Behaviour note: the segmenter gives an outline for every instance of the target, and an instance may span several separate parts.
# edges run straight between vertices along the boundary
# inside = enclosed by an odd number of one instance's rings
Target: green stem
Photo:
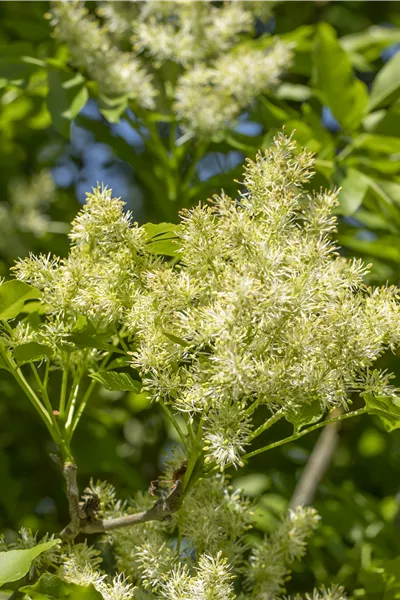
[[[188,418],[187,421],[187,427],[191,443],[193,449],[195,446],[195,438],[192,425],[190,421],[190,418]]]
[[[189,451],[185,435],[184,434],[178,423],[162,399],[160,399],[159,402],[160,405],[167,418],[176,430],[187,452],[189,452]]]
[[[54,414],[53,409],[47,391],[47,387],[45,387],[34,364],[30,362],[31,369],[39,388],[42,393],[43,401],[52,421],[53,426],[57,432],[60,439],[62,438],[61,432],[56,418]]]
[[[119,341],[124,351],[127,353],[129,352],[129,349],[122,336],[116,327],[115,331]]]
[[[65,420],[65,408],[67,389],[68,382],[69,366],[70,355],[68,353],[68,357],[66,363],[63,369],[62,378],[59,409],[60,415],[60,419],[63,423]]]
[[[196,167],[199,160],[203,157],[206,152],[208,146],[208,142],[200,142],[200,140],[197,144],[193,154],[192,160],[186,172],[182,182],[182,188],[189,188],[193,177],[196,171]]]
[[[249,438],[250,441],[254,439],[268,429],[278,421],[284,416],[283,409],[280,409],[252,433]]]
[[[200,445],[202,433],[202,428],[204,417],[202,414],[199,422],[197,431],[196,436],[187,468],[184,478],[183,483],[183,495],[186,495],[189,490],[189,484],[193,483],[195,482],[191,482],[191,478],[199,456],[201,453]]]
[[[71,440],[73,434],[86,406],[89,399],[91,395],[95,388],[97,382],[93,379],[92,379],[79,405],[79,407],[68,429],[68,439]],[[111,354],[107,354],[104,358],[102,362],[100,363],[99,370],[103,370],[111,356]]]
[[[0,353],[8,369],[18,384],[24,392],[39,415],[44,422],[50,433],[54,441],[58,443],[57,436],[52,423],[51,418],[47,411],[25,378],[20,368],[15,365],[13,360],[8,355],[6,351],[0,346]]]
[[[65,429],[68,431],[71,426],[73,419],[74,414],[79,390],[80,381],[81,377],[79,376],[75,378],[69,397],[67,404],[66,412],[66,416]]]
[[[337,417],[325,420],[302,431],[289,437],[283,439],[253,451],[244,455],[243,458],[245,460],[264,452],[275,448],[285,444],[296,440],[306,435],[311,432],[333,423],[358,416],[368,413],[368,407],[363,408],[349,413],[345,413]]]

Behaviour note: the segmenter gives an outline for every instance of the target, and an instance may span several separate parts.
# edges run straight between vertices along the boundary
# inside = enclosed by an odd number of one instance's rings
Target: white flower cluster
[[[221,475],[203,480],[189,492],[182,507],[169,520],[162,522],[150,522],[129,529],[110,532],[108,538],[112,544],[119,571],[124,573],[136,584],[135,596],[164,600],[232,600],[236,598],[258,600],[276,600],[283,591],[293,563],[304,555],[306,541],[319,521],[314,509],[300,508],[290,513],[270,536],[251,548],[245,536],[251,527],[252,513],[250,503],[237,492],[233,492]],[[139,503],[133,503],[132,508],[136,510],[144,508],[141,497]],[[242,595],[237,596],[233,586],[235,581],[237,589],[244,588]],[[180,542],[176,548],[177,537],[170,539],[178,530]]]
[[[156,106],[158,90],[165,88],[173,112],[183,128],[199,135],[217,135],[230,126],[244,108],[252,102],[260,93],[276,84],[280,75],[290,63],[291,53],[288,46],[278,42],[265,49],[239,42],[255,35],[254,23],[257,17],[268,18],[274,2],[251,2],[229,1],[217,6],[210,2],[189,2],[177,0],[127,3],[119,2],[103,2],[98,10],[99,20],[88,11],[81,2],[56,2],[52,10],[56,36],[68,46],[72,63],[83,70],[97,82],[102,93],[111,97],[125,94],[143,108],[148,109]],[[161,66],[172,61],[176,64],[176,81],[164,81]],[[125,47],[130,41],[133,51],[121,51],[119,46]]]
[[[177,116],[187,130],[201,135],[214,135],[226,129],[245,107],[261,94],[264,90],[274,86],[278,81],[282,72],[290,62],[291,54],[290,48],[284,44],[279,42],[265,50],[261,50],[245,47],[239,51],[236,49],[222,56],[209,65],[197,63],[180,78],[176,90],[176,100],[174,105]]]
[[[52,23],[60,40],[67,43],[72,62],[76,67],[81,68],[94,80],[98,83],[100,89],[104,94],[114,96],[127,95],[141,106],[148,109],[153,108],[155,92],[150,76],[144,69],[133,53],[119,50],[106,31],[84,6],[82,2],[74,0],[70,2],[55,2],[52,9]]]
[[[291,139],[280,136],[266,152],[247,164],[243,183],[246,191],[236,202],[224,195],[215,198],[212,205],[198,207],[184,214],[180,236],[181,263],[174,268],[166,265],[146,274],[144,288],[127,316],[127,324],[139,343],[132,362],[140,372],[145,387],[155,400],[162,399],[191,418],[201,415],[206,456],[223,467],[227,464],[240,464],[244,447],[251,438],[253,414],[260,405],[289,416],[312,404],[322,411],[338,405],[346,407],[350,391],[392,394],[386,375],[372,370],[375,361],[387,347],[396,348],[400,341],[398,290],[389,288],[370,290],[363,282],[364,267],[360,261],[345,260],[338,253],[330,237],[336,226],[330,210],[336,205],[336,194],[325,192],[310,196],[302,186],[311,178],[313,158],[305,152],[299,153]]]
[[[145,231],[132,222],[130,213],[123,213],[123,203],[118,199],[112,199],[110,189],[98,187],[88,194],[85,206],[73,222],[69,236],[71,240],[71,251],[67,259],[61,259],[48,256],[30,257],[19,262],[15,268],[18,278],[28,281],[44,292],[44,301],[50,314],[61,319],[60,325],[66,321],[74,323],[80,314],[101,328],[102,324],[107,327],[121,319],[123,308],[134,302],[134,288],[141,271],[151,267],[152,257],[144,253],[146,238]]]
[[[17,277],[42,289],[47,319],[34,335],[55,349],[83,321],[105,336],[104,341],[112,345],[118,326],[134,339],[132,365],[138,369],[144,386],[154,401],[162,400],[175,412],[182,412],[199,433],[205,460],[224,468],[227,464],[240,465],[247,445],[253,437],[258,406],[292,419],[311,404],[321,412],[336,406],[347,407],[350,392],[393,395],[389,375],[374,369],[375,361],[387,348],[396,349],[400,341],[398,290],[394,288],[369,289],[362,280],[366,269],[361,262],[340,257],[330,237],[336,226],[330,210],[336,205],[336,194],[322,191],[312,196],[303,188],[312,175],[313,158],[306,152],[298,152],[292,140],[280,135],[268,150],[246,165],[243,183],[245,192],[235,201],[222,194],[209,205],[197,207],[183,215],[177,246],[180,250],[180,261],[173,263],[156,258],[146,250],[147,234],[123,212],[123,204],[106,189],[95,189],[73,224],[71,235],[72,247],[68,258],[31,257],[16,264]],[[23,324],[14,330],[12,344],[28,340],[30,333]]]
[[[289,577],[290,565],[303,556],[306,550],[306,541],[316,526],[319,518],[314,509],[300,507],[295,511],[289,511],[289,515],[285,518],[277,529],[268,537],[263,540],[251,553],[248,567],[245,572],[245,587],[252,591],[252,598],[259,600],[275,600],[284,590],[284,585]]]
[[[87,546],[86,544],[73,544],[68,550],[61,555],[61,565],[58,570],[57,574],[67,581],[76,584],[86,586],[92,584],[95,588],[102,596],[104,600],[132,600],[135,596],[134,587],[131,583],[127,581],[123,574],[119,574],[114,577],[110,581],[106,574],[99,569],[101,563],[100,552],[92,547]]]

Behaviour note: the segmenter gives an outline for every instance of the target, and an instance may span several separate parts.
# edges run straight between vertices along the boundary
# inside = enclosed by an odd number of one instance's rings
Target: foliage
[[[294,3],[236,3],[213,6],[202,3],[87,3],[88,12],[79,4],[24,3],[25,20],[20,17],[18,2],[1,3],[1,177],[2,190],[0,251],[2,275],[17,256],[52,252],[62,257],[68,252],[63,234],[77,207],[72,190],[54,190],[48,168],[69,169],[69,179],[78,189],[90,168],[85,153],[74,147],[77,137],[91,136],[93,147],[109,148],[111,165],[132,165],[129,193],[123,194],[138,220],[176,221],[178,208],[187,207],[223,189],[235,198],[244,155],[254,160],[258,149],[266,150],[282,124],[304,146],[316,153],[316,176],[304,184],[310,191],[341,186],[337,212],[340,254],[360,256],[374,264],[364,279],[378,284],[398,281],[398,65],[399,20],[397,3],[339,2],[324,3],[302,2],[300,11]],[[396,538],[396,473],[399,444],[398,431],[385,438],[383,427],[397,427],[398,401],[384,390],[382,397],[365,396],[374,419],[345,421],[334,462],[315,501],[324,522],[310,541],[309,556],[302,566],[294,564],[296,587],[286,584],[291,592],[310,589],[315,582],[338,582],[358,594],[381,598],[390,584],[391,562],[400,552]],[[94,402],[89,402],[74,434],[74,452],[83,479],[97,473],[112,480],[125,496],[158,476],[158,451],[181,439],[167,417],[167,436],[156,408],[149,407],[149,392],[139,392],[139,375],[130,371],[115,332],[95,330],[81,319],[76,330],[67,332],[65,358],[71,348],[80,354],[108,352],[111,338],[117,351],[102,371],[96,359],[82,378],[80,400],[92,381]],[[42,468],[55,444],[43,444],[44,432],[34,421],[8,371],[2,368],[2,421],[13,424],[0,437],[0,473],[6,492],[0,500],[4,527],[16,529],[22,524],[56,532],[67,517],[53,508],[64,506],[58,478]],[[263,496],[257,499],[257,530],[272,532],[274,515],[281,516],[314,440],[313,434],[299,438],[321,415],[317,401],[277,422],[267,445],[292,437],[292,445],[270,450],[267,468],[263,454],[254,457],[232,481],[261,476]],[[33,389],[35,381],[31,364],[42,374],[44,365],[54,358],[54,345],[23,338],[24,330],[35,329],[44,316],[36,299],[25,302],[13,357]],[[173,225],[158,228],[145,227],[146,253],[178,259],[176,237],[182,233]],[[181,331],[161,331],[162,347],[190,357],[193,351]],[[49,370],[48,394],[52,401],[62,388],[60,362]],[[272,49],[289,58],[277,80],[266,60]],[[265,423],[270,409],[262,402],[252,417],[253,431]],[[385,355],[378,360],[377,369],[398,372],[398,358]],[[156,106],[139,106],[137,93],[150,93]],[[97,164],[86,189],[104,177]],[[146,85],[139,89],[126,74],[133,71]],[[112,275],[103,264],[106,286],[112,288]],[[34,514],[34,508],[48,503],[51,512]],[[205,32],[203,44],[193,43],[199,30]],[[251,73],[258,74],[255,86],[246,85]],[[114,93],[121,83],[130,86],[126,93]],[[114,283],[114,293],[123,293],[118,276]],[[107,51],[101,60],[96,39]],[[130,346],[132,340],[126,328],[123,341]],[[197,367],[186,361],[183,370],[190,372]],[[53,26],[59,29],[55,39],[49,35]],[[68,31],[68,19],[74,19],[75,27]],[[202,124],[214,130],[204,136]],[[185,422],[176,421],[186,436]],[[360,406],[356,393],[349,400]],[[234,90],[234,101],[225,91]],[[221,85],[221,71],[228,85]],[[256,439],[254,453],[261,448]]]

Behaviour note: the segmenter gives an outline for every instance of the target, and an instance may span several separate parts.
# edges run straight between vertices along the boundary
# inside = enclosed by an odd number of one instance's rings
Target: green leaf
[[[20,84],[41,67],[45,66],[44,62],[30,56],[35,52],[32,44],[25,42],[16,42],[0,46],[0,77],[15,83]]]
[[[369,150],[373,152],[379,152],[387,154],[396,154],[400,153],[400,138],[386,135],[379,135],[367,133],[366,134],[362,134],[356,137],[354,141],[351,145],[354,148],[360,148]]]
[[[67,338],[68,341],[74,344],[79,347],[86,348],[93,348],[101,350],[112,352],[120,352],[120,350],[108,343],[109,335],[101,335],[89,334],[85,332],[75,332],[70,334]]]
[[[338,237],[339,244],[348,248],[360,254],[364,254],[370,257],[381,259],[385,261],[392,261],[396,263],[400,263],[400,248],[398,238],[394,236],[382,236],[377,240],[371,241],[357,238],[353,235],[349,234],[343,234]]]
[[[267,475],[263,473],[252,473],[233,479],[232,484],[233,488],[237,490],[241,490],[246,496],[255,498],[260,496],[264,492],[271,486],[271,478]]]
[[[0,587],[5,583],[17,581],[27,574],[30,568],[32,561],[38,556],[44,552],[57,545],[60,542],[57,540],[50,540],[50,541],[39,544],[34,547],[29,549],[0,552]]]
[[[362,203],[369,186],[369,180],[364,174],[357,170],[352,168],[348,168],[345,177],[340,182],[341,190],[339,196],[339,206],[336,211],[337,213],[345,216],[349,216],[355,213],[356,211]]]
[[[150,222],[143,225],[143,229],[145,230],[149,240],[162,236],[165,237],[177,237],[177,234],[181,228],[181,226],[177,224],[170,223],[164,222],[155,224]]]
[[[141,383],[132,379],[129,374],[125,373],[119,373],[111,371],[98,371],[98,372],[90,374],[91,378],[100,383],[109,391],[132,391],[138,393],[141,389]]]
[[[58,68],[53,65],[49,65],[48,72],[48,81],[49,91],[47,99],[48,108],[52,118],[53,124],[56,130],[64,136],[69,138],[71,120],[77,116],[88,100],[89,96],[84,77],[80,74],[74,74],[71,70]]]
[[[15,280],[4,282],[0,287],[0,319],[6,320],[15,318],[23,309],[25,301],[35,298],[39,298],[41,296],[41,292],[37,289],[21,281]]]
[[[79,585],[66,581],[55,575],[50,573],[44,573],[34,585],[20,587],[20,591],[28,595],[34,600],[42,600],[46,599],[55,600],[102,600],[102,595],[95,588],[93,584],[87,585]]]
[[[335,117],[345,130],[353,130],[359,126],[366,111],[368,100],[367,87],[354,76],[350,58],[338,42],[334,29],[327,22],[319,25],[315,43],[314,52],[313,83],[323,104],[327,105]]]
[[[305,405],[298,411],[293,411],[285,414],[285,419],[293,425],[294,429],[294,433],[298,433],[301,429],[308,425],[310,425],[319,421],[323,415],[319,402],[313,402]]]
[[[400,428],[400,398],[396,396],[374,396],[371,394],[365,394],[365,400],[369,413],[376,415],[382,420],[386,430],[390,432],[396,429]]]
[[[146,250],[151,253],[157,255],[161,255],[175,257],[179,257],[179,247],[177,243],[180,226],[175,224],[162,222],[158,224],[148,223],[143,226],[148,236],[148,241],[146,245]]]
[[[49,346],[35,342],[29,342],[16,347],[14,351],[14,357],[16,361],[19,365],[41,360],[47,357],[51,358],[52,354],[52,350]]]
[[[173,342],[180,345],[181,346],[186,347],[190,346],[190,343],[189,343],[185,340],[174,334],[163,330],[162,333],[169,339]]]
[[[388,61],[375,78],[372,85],[368,108],[369,112],[381,106],[385,106],[389,104],[393,101],[394,97],[398,95],[400,91],[400,53],[396,53],[389,62]]]
[[[101,95],[99,97],[99,109],[101,113],[106,119],[109,123],[118,123],[121,117],[126,110],[128,106],[128,95],[124,95],[119,97],[112,98]]]
[[[312,97],[313,91],[310,87],[304,85],[288,83],[282,83],[279,87],[276,92],[276,97],[287,100],[301,102],[308,100]]]
[[[381,26],[375,25],[360,32],[343,36],[339,40],[342,47],[348,52],[360,52],[372,48],[376,51],[375,57],[378,58],[382,50],[391,44],[400,42],[400,29],[392,28],[385,26]]]
[[[385,560],[380,567],[369,566],[369,568],[362,568],[358,576],[358,580],[365,588],[366,596],[363,596],[368,600],[400,600],[400,557],[390,560]]]

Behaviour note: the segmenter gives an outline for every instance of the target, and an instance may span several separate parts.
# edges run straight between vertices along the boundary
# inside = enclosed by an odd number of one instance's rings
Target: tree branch
[[[127,527],[154,520],[161,521],[179,509],[182,503],[182,482],[179,478],[171,488],[167,496],[158,499],[152,507],[145,511],[133,514],[128,514],[121,517],[109,519],[93,519],[93,515],[88,514],[79,502],[79,489],[77,483],[77,468],[74,462],[66,462],[63,466],[63,473],[67,483],[67,496],[69,505],[70,523],[61,531],[60,536],[64,539],[69,540],[73,540],[81,533],[94,534],[113,530],[118,528]]]
[[[79,533],[81,528],[81,521],[82,517],[81,510],[79,503],[79,489],[77,483],[77,467],[75,463],[69,461],[64,463],[63,468],[63,473],[66,480],[67,486],[66,492],[69,506],[70,522],[63,530],[60,535],[61,537],[72,541]]]
[[[154,520],[161,521],[179,509],[181,505],[182,481],[177,480],[166,498],[161,498],[148,510],[138,513],[126,515],[117,518],[102,520],[98,520],[84,524],[80,531],[86,533],[97,533],[109,531],[119,528],[126,527]]]
[[[324,428],[317,441],[310,456],[297,484],[289,504],[289,508],[295,509],[299,506],[311,505],[317,489],[331,461],[339,440],[338,430],[340,425],[337,421],[329,424]],[[340,410],[338,410],[331,415],[334,417],[340,415]]]

